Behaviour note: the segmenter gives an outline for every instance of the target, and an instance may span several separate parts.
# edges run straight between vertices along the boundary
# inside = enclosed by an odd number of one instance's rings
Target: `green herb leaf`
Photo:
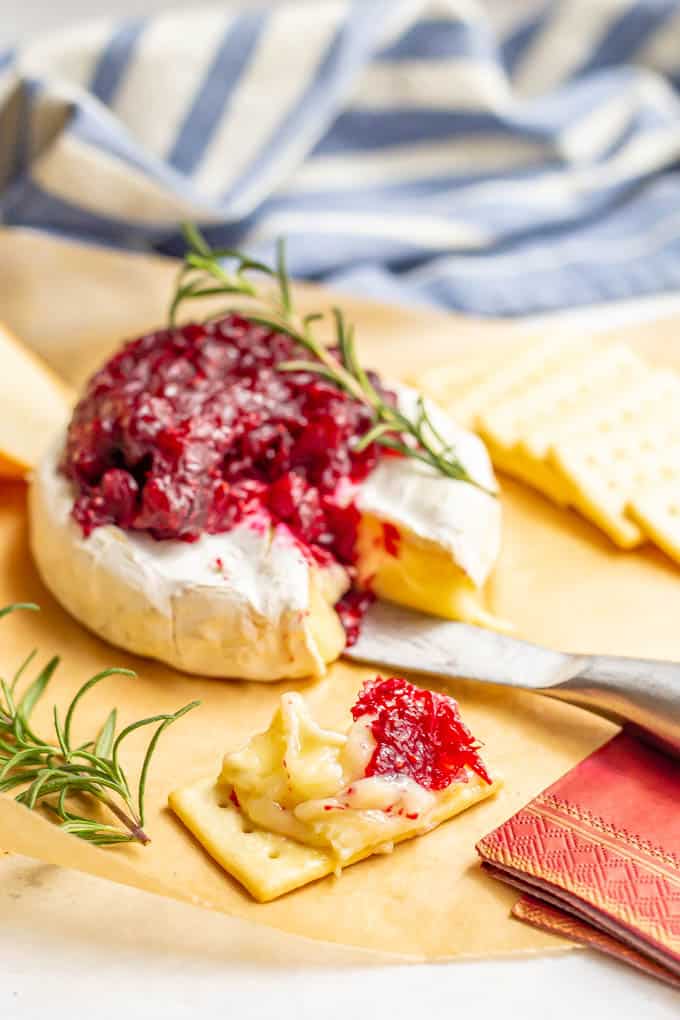
[[[14,611],[19,610],[39,611],[39,607],[35,603],[16,603],[0,608],[0,619]]]
[[[44,741],[33,732],[28,723],[32,710],[43,695],[59,663],[58,657],[52,658],[19,698],[14,698],[14,690],[35,654],[31,653],[18,670],[11,686],[0,678],[0,794],[19,789],[16,800],[31,809],[42,806],[55,815],[65,830],[98,846],[107,846],[134,841],[146,844],[150,841],[143,829],[145,787],[152,757],[162,731],[200,703],[195,701],[172,714],[159,715],[129,724],[116,739],[117,709],[110,711],[96,741],[89,740],[75,749],[71,745],[71,730],[75,710],[81,699],[93,686],[113,675],[134,677],[132,670],[108,669],[89,679],[79,688],[67,709],[62,726],[57,706],[53,706],[52,715],[54,734],[52,742]],[[117,753],[122,739],[138,728],[158,721],[162,724],[156,729],[145,753],[135,799],[130,792],[130,784],[119,762]],[[120,825],[74,814],[68,809],[69,798],[75,794],[96,800],[111,813]],[[38,609],[32,604],[18,604],[0,610],[0,618],[19,608]]]
[[[70,705],[66,714],[64,729],[64,734],[67,745],[70,746],[70,734],[72,722],[75,710],[79,702],[88,691],[103,680],[113,675],[117,675],[135,678],[137,674],[133,671],[125,669],[111,668],[98,673],[83,684],[74,697]]]
[[[394,431],[394,427],[386,423],[378,423],[366,432],[354,445],[354,450],[359,453],[363,452],[370,444],[378,441],[381,437]]]
[[[155,732],[148,746],[145,756],[140,774],[138,789],[138,814],[140,821],[140,825],[144,825],[144,801],[147,776],[152,757],[156,748],[158,742],[165,729],[187,713],[200,705],[200,701],[195,701],[185,706],[172,715],[167,716]]]
[[[33,683],[28,688],[21,699],[18,706],[17,711],[26,723],[29,719],[35,705],[42,695],[50,679],[59,663],[59,659],[56,655],[48,663]]]
[[[33,649],[19,667],[15,673],[9,689],[13,692],[15,689],[23,674],[35,657],[37,653],[37,649]]]
[[[290,280],[286,267],[284,240],[278,241],[275,269],[271,268],[236,250],[212,248],[195,225],[185,224],[183,229],[187,249],[169,310],[170,326],[175,324],[178,311],[188,301],[218,294],[239,295],[253,300],[251,306],[229,308],[251,322],[289,336],[313,356],[312,363],[297,359],[277,364],[278,371],[313,371],[371,409],[374,421],[366,435],[358,440],[356,450],[362,451],[372,442],[422,462],[444,476],[476,486],[495,498],[496,493],[484,487],[471,476],[451,445],[445,442],[436,428],[422,399],[415,420],[410,419],[382,397],[361,365],[356,352],[353,326],[346,322],[340,309],[333,308],[331,314],[338,356],[324,346],[312,333],[312,324],[324,318],[322,312],[299,317],[294,310]],[[270,290],[261,291],[248,276],[253,271],[277,281],[277,293],[273,296]],[[224,262],[236,263],[233,272],[226,270]]]
[[[115,730],[117,719],[117,709],[113,707],[97,739],[94,750],[94,756],[101,758],[110,758],[115,734]]]

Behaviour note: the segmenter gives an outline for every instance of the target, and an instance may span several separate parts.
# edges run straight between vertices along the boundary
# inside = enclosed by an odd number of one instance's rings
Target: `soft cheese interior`
[[[241,810],[255,826],[331,852],[340,866],[369,850],[391,851],[394,842],[428,831],[447,817],[466,783],[458,781],[441,790],[429,791],[407,776],[364,776],[375,746],[367,716],[358,718],[346,734],[321,728],[311,716],[302,696],[294,692],[284,694],[268,730],[255,736],[243,749],[226,755],[218,783],[230,793]],[[477,789],[477,782],[470,782],[471,789]]]
[[[501,507],[491,462],[484,444],[477,436],[455,424],[436,404],[425,402],[441,448],[451,447],[477,486],[441,475],[417,459],[384,457],[360,487],[356,502],[362,514],[358,540],[358,560],[360,580],[369,584],[377,596],[436,615],[491,626],[502,626],[485,608],[481,591],[498,556],[501,536]],[[413,420],[418,416],[418,391],[400,384],[390,384],[397,393],[400,408]],[[384,524],[388,522],[396,528],[397,537],[385,542]]]

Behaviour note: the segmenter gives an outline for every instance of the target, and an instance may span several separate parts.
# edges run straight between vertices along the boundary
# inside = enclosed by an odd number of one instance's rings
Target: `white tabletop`
[[[586,950],[561,955],[445,964],[372,964],[360,962],[355,954],[289,937],[206,911],[202,931],[188,942],[182,931],[192,907],[74,873],[60,871],[21,858],[3,862],[0,895],[0,946],[3,1020],[32,1020],[41,1015],[57,1020],[86,1015],[85,1004],[102,1020],[148,1020],[222,1016],[247,1020],[342,1020],[368,1009],[390,1020],[447,1020],[468,1015],[475,1020],[491,1020],[504,1015],[532,1020],[572,1020],[576,1017],[628,1020],[636,1015],[648,1020],[667,1020],[678,1015],[678,994],[659,983]],[[99,912],[92,914],[89,899],[96,893]]]
[[[622,1020],[638,1016],[648,1020],[669,1020],[678,1016],[678,994],[661,984],[589,951],[577,951],[559,955],[432,965],[375,965],[351,952],[310,943],[205,911],[202,932],[188,942],[185,933],[188,906],[18,858],[2,861],[0,893],[0,1014],[4,1020],[33,1020],[40,1015],[57,1020],[92,1014],[103,1020],[147,1020],[221,1016],[242,1020],[275,1017],[279,1020],[342,1020],[367,1008],[391,1020],[420,1017],[436,1020],[467,1016],[475,1020],[493,1020],[502,1015],[530,1020],[572,1020],[575,1016]],[[172,4],[163,0],[58,0],[0,0],[0,45],[40,30],[56,28],[82,17],[157,10]],[[589,330],[680,312],[680,295],[574,312],[573,319]],[[97,915],[89,910],[96,890]]]

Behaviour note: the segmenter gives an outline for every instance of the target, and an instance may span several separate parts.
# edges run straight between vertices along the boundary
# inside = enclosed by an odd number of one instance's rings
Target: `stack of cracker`
[[[497,468],[531,485],[559,505],[575,508],[608,535],[620,547],[628,550],[650,540],[680,563],[680,374],[652,366],[622,343],[595,344],[592,340],[560,336],[525,344],[503,354],[479,352],[463,362],[423,373],[417,383],[464,425],[482,435]]]

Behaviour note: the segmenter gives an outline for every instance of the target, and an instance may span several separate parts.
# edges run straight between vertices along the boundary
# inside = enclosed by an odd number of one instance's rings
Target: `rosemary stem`
[[[370,429],[371,441],[423,462],[442,475],[474,486],[495,498],[496,493],[479,483],[468,471],[451,444],[444,444],[421,399],[417,417],[412,419],[393,407],[371,380],[359,362],[356,352],[353,326],[346,322],[340,308],[331,309],[335,327],[335,349],[330,349],[312,332],[311,323],[324,318],[323,312],[301,316],[294,307],[290,280],[287,273],[283,241],[278,243],[275,269],[255,260],[242,252],[219,249],[213,250],[197,228],[185,223],[184,230],[187,250],[169,312],[170,325],[175,326],[177,312],[184,302],[220,294],[245,296],[255,301],[247,307],[231,306],[229,310],[256,325],[285,334],[312,355],[310,360],[295,358],[277,365],[280,371],[315,372],[370,409],[374,420]],[[276,281],[278,293],[258,289],[245,275],[252,271],[262,274]],[[234,273],[227,272],[222,264],[224,257],[236,264]],[[398,443],[387,434],[388,430],[410,441]],[[389,428],[374,431],[379,424],[385,424]]]
[[[50,744],[36,736],[29,724],[31,711],[44,692],[59,660],[54,656],[34,681],[15,700],[13,691],[24,667],[16,675],[12,688],[0,677],[0,792],[21,788],[15,799],[30,809],[43,806],[57,817],[63,830],[99,846],[135,841],[146,846],[152,841],[144,830],[144,800],[148,769],[161,733],[170,725],[201,703],[194,701],[170,715],[157,715],[131,723],[116,736],[117,709],[111,709],[97,737],[74,747],[70,737],[74,713],[82,697],[95,686],[112,675],[135,677],[134,672],[124,669],[107,669],[90,678],[78,689],[65,713],[63,727],[59,710],[53,705],[52,718],[58,745]],[[139,779],[136,799],[130,795],[130,785],[118,761],[120,744],[131,732],[160,721],[159,725],[146,749]],[[70,809],[68,798],[82,796],[103,804],[121,824],[122,829],[93,817],[81,816]],[[18,608],[38,608],[16,604],[0,610],[0,618]]]
[[[137,841],[143,845],[147,845],[151,842],[150,838],[144,831],[137,820],[127,814],[121,809],[109,797],[100,795],[99,799],[110,809],[122,823],[127,828]]]

